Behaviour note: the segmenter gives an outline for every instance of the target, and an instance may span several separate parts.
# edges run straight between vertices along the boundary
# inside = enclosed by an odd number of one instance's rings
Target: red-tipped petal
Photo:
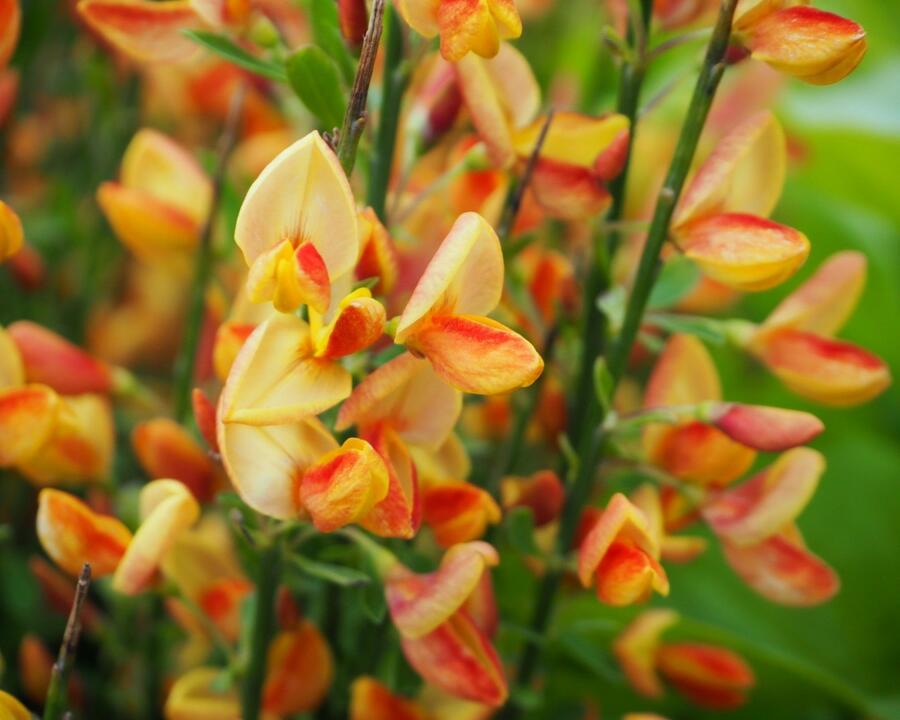
[[[696,643],[664,644],[657,652],[656,661],[661,674],[689,699],[701,706],[716,709],[728,709],[737,707],[746,702],[749,689],[755,684],[755,676],[748,664],[738,654],[724,648]]]
[[[812,414],[804,412],[763,406],[736,404],[723,404],[721,408],[715,410],[713,424],[732,439],[742,444],[764,452],[779,452],[808,443],[824,430],[824,424]]]

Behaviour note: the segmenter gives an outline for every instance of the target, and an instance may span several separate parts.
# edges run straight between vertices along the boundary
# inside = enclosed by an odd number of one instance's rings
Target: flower
[[[16,254],[23,247],[24,241],[24,235],[21,222],[17,214],[4,202],[0,200],[0,262],[9,258]]]

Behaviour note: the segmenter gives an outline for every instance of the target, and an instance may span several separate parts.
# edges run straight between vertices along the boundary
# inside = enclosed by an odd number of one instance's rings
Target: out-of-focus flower
[[[14,52],[18,41],[21,24],[21,10],[19,0],[0,0],[0,70],[6,67]]]
[[[647,521],[649,532],[659,546],[661,559],[672,562],[688,562],[704,552],[707,546],[706,538],[672,534],[678,527],[677,523],[673,523],[667,514],[662,495],[655,486],[645,483],[637,488],[630,496],[631,502],[642,511]]]
[[[139,258],[149,261],[170,260],[195,247],[208,213],[212,194],[211,182],[192,155],[170,138],[155,130],[142,129],[133,138],[123,157],[119,181],[103,182],[97,192],[98,202],[120,241]],[[173,3],[145,3],[162,8]]]
[[[506,477],[502,479],[501,488],[502,501],[504,509],[509,510],[516,507],[528,507],[532,512],[535,527],[541,527],[554,521],[559,515],[562,509],[565,497],[563,485],[557,474],[550,470],[542,470],[528,477]]]
[[[377,294],[386,295],[392,292],[397,280],[397,251],[387,230],[378,218],[372,208],[366,208],[359,213],[358,224],[360,237],[359,242],[360,253],[354,274],[358,280],[363,280],[375,278],[377,282],[372,289]]]
[[[401,646],[408,661],[424,679],[452,695],[496,707],[502,705],[507,696],[507,686],[500,660],[489,639],[495,616],[492,603],[473,603],[479,596],[488,568],[500,561],[493,547],[482,542],[456,544],[445,553],[439,569],[429,574],[415,574],[396,561],[385,563],[380,569],[385,579],[385,589],[389,610],[401,637]]]
[[[499,303],[503,286],[503,256],[496,233],[484,219],[475,213],[466,213],[459,218],[427,267],[401,317],[394,336],[396,342],[407,346],[411,351],[428,359],[440,377],[462,391],[483,394],[501,393],[533,383],[543,370],[543,362],[531,343],[503,325],[486,317]]]
[[[763,111],[752,116],[735,128],[720,141],[686,188],[673,219],[673,231],[676,242],[688,258],[696,262],[708,277],[739,290],[758,291],[770,288],[786,280],[802,265],[809,253],[809,240],[797,230],[765,219],[774,209],[783,185],[786,165],[786,147],[783,130],[771,112]]]
[[[349,716],[349,720],[429,720],[425,711],[418,703],[397,696],[374,678],[365,676],[355,679],[351,687],[351,694]]]
[[[39,495],[39,503],[36,521],[37,535],[45,551],[61,569],[73,576],[78,576],[84,563],[90,563],[93,578],[99,578],[114,572],[132,539],[132,535],[125,525],[114,517],[97,513],[73,495],[53,489],[43,489]]]
[[[587,531],[579,546],[578,561],[578,575],[584,588],[595,584],[598,598],[604,603],[615,606],[624,606],[647,600],[653,591],[666,595],[669,590],[669,582],[664,570],[658,561],[660,550],[658,540],[652,532],[645,514],[622,494],[616,493]]]
[[[703,505],[703,516],[720,538],[726,559],[742,579],[759,594],[779,604],[798,606],[817,605],[829,599],[839,590],[839,579],[833,570],[821,559],[808,550],[793,521],[811,499],[825,466],[824,458],[817,452],[808,448],[796,448],[783,454],[770,466],[739,486],[715,495]]]
[[[269,646],[266,681],[263,690],[262,706],[264,710],[279,716],[308,712],[319,706],[325,697],[332,682],[334,672],[332,654],[325,639],[316,627],[308,621],[301,621],[296,628],[280,632]]]
[[[861,61],[867,49],[866,31],[855,22],[837,15],[811,7],[808,0],[743,0],[737,8],[733,28],[733,41],[747,50],[752,58],[766,63],[777,70],[812,84],[825,85],[838,82],[852,72]]]
[[[746,702],[748,692],[756,682],[752,670],[740,656],[725,648],[699,643],[664,643],[661,637],[664,631],[678,623],[678,614],[669,609],[656,609],[643,612],[622,631],[613,644],[613,651],[633,688],[642,695],[656,699],[665,693],[660,674],[686,697],[699,705],[714,709],[736,708]]]
[[[422,519],[432,530],[439,545],[446,548],[459,543],[478,539],[483,535],[488,525],[498,523],[501,518],[500,508],[491,496],[483,489],[465,481],[450,481],[425,486],[422,491]]]
[[[832,337],[844,324],[855,308],[865,283],[866,260],[859,252],[846,251],[834,255],[825,262],[814,275],[787,297],[747,339],[749,350],[795,393],[824,404],[839,406],[857,405],[874,398],[891,384],[890,370],[880,358],[853,344]]]
[[[0,262],[4,261],[19,252],[23,245],[24,241],[24,235],[21,222],[17,214],[4,202],[0,200]]]
[[[432,38],[440,34],[440,46],[443,57],[452,62],[459,61],[471,52],[489,58],[496,55],[501,45],[501,40],[519,37],[522,31],[522,25],[514,0],[420,0],[399,0],[397,6],[402,16],[411,27],[426,38]]]
[[[213,465],[207,454],[181,425],[168,418],[155,418],[136,425],[132,432],[132,445],[138,460],[145,471],[151,477],[169,477],[179,481],[189,488],[198,501],[205,502],[211,499],[215,489],[215,478]]]
[[[45,701],[55,659],[41,639],[33,634],[29,633],[22,637],[19,647],[18,658],[18,667],[25,698],[31,702],[40,705]]]
[[[32,714],[27,708],[12,695],[0,689],[0,709],[8,716],[9,720],[32,720]]]

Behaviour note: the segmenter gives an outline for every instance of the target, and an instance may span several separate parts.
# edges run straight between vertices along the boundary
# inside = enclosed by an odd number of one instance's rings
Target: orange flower
[[[90,563],[92,576],[96,579],[114,572],[132,539],[130,531],[116,518],[96,513],[76,497],[58,490],[45,489],[40,492],[36,524],[38,537],[44,550],[59,567],[71,575],[78,576],[84,563]]]
[[[481,541],[455,545],[445,553],[439,569],[432,573],[421,575],[413,573],[395,561],[385,569],[385,589],[389,610],[401,637],[401,646],[408,661],[426,681],[454,696],[498,707],[506,701],[507,687],[500,661],[489,639],[489,626],[484,622],[491,617],[470,606],[470,600],[476,596],[488,567],[498,564],[499,558],[493,547]]]
[[[752,0],[741,4],[734,22],[733,39],[748,50],[753,58],[766,63],[777,70],[813,84],[824,85],[838,82],[852,72],[861,61],[867,49],[866,31],[855,22],[831,13],[809,7],[808,0]]]
[[[17,214],[5,203],[0,200],[0,263],[14,255],[21,249],[24,243],[24,235],[21,222]]]
[[[156,418],[134,426],[132,433],[132,444],[138,460],[145,471],[151,477],[170,477],[184,483],[200,502],[211,500],[214,489],[214,472],[212,464],[206,453],[183,427],[168,418]]]
[[[449,61],[456,62],[471,52],[484,57],[492,57],[497,54],[501,40],[519,37],[522,31],[522,23],[513,0],[399,0],[397,6],[402,16],[411,27],[426,38],[432,38],[440,34],[441,55]]]
[[[579,546],[578,576],[585,588],[595,583],[598,599],[609,605],[623,606],[645,601],[654,590],[664,595],[668,595],[669,583],[665,572],[658,560],[660,552],[658,538],[654,536],[645,514],[621,494],[616,493],[590,527]]]
[[[747,347],[762,362],[790,389],[799,395],[829,405],[843,406],[861,404],[879,395],[891,382],[890,370],[882,360],[858,346],[831,338],[845,322],[855,307],[865,283],[866,260],[861,254],[847,250],[830,257],[812,277],[786,298],[748,338]]]
[[[296,628],[279,633],[271,642],[268,653],[266,681],[263,690],[262,704],[265,711],[280,716],[312,711],[322,703],[332,682],[334,673],[332,656],[326,640],[314,625],[307,621],[301,621]]]
[[[746,702],[748,690],[756,683],[752,670],[740,656],[726,648],[696,643],[662,643],[661,637],[665,630],[678,623],[678,614],[668,609],[657,609],[643,612],[624,629],[613,643],[613,651],[633,688],[642,695],[654,698],[661,697],[664,691],[659,674],[663,676],[680,692],[698,705],[715,709],[735,708]]]
[[[211,182],[193,156],[171,139],[155,130],[142,129],[134,136],[123,157],[119,182],[103,182],[97,192],[98,202],[119,240],[140,259],[151,261],[170,260],[193,248],[197,242],[208,213],[212,194]],[[124,3],[114,0],[120,11],[126,13],[144,12],[144,5],[167,12],[166,7],[176,3]],[[94,7],[100,8],[106,0],[84,0],[79,7],[83,13],[91,12]]]
[[[433,530],[437,543],[445,549],[457,543],[472,541],[481,537],[489,524],[497,524],[501,519],[501,511],[494,499],[483,489],[464,481],[451,481],[430,485],[422,491],[422,520]]]
[[[499,240],[490,225],[476,213],[466,213],[458,219],[427,267],[401,317],[394,336],[396,341],[429,360],[439,376],[461,391],[483,394],[500,393],[532,384],[543,369],[543,361],[529,342],[503,325],[484,316],[499,304],[503,283],[503,260]]]
[[[418,703],[404,699],[393,694],[389,689],[373,678],[364,676],[355,679],[351,687],[351,694],[349,716],[349,720],[428,720],[428,716]]]
[[[42,704],[45,700],[50,682],[55,659],[38,636],[28,633],[22,637],[19,647],[18,660],[18,668],[25,697],[32,702]]]
[[[504,509],[509,510],[516,507],[526,507],[532,510],[535,527],[541,527],[554,521],[559,515],[563,507],[565,491],[561,481],[556,473],[550,470],[542,470],[527,478],[521,477],[507,477],[502,480],[501,492]]]
[[[739,290],[758,291],[773,287],[793,275],[809,254],[809,240],[797,230],[765,219],[774,209],[783,185],[786,165],[786,145],[783,131],[771,112],[765,111],[751,116],[721,140],[687,186],[673,218],[673,233],[677,244],[688,258],[696,262],[709,278]]]

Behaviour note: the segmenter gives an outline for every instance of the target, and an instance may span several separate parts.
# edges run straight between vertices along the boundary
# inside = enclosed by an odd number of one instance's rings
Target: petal
[[[831,336],[842,327],[856,306],[865,285],[867,262],[864,254],[854,251],[843,251],[830,256],[809,279],[782,301],[768,317],[762,326],[762,331],[778,328],[789,328],[824,336]]]
[[[333,406],[348,396],[351,390],[351,375],[337,363],[312,357],[312,342],[308,325],[296,316],[280,314],[270,318],[257,327],[245,342],[232,366],[220,400],[220,414],[224,423],[242,423],[256,425],[282,424],[315,415]]]
[[[823,423],[813,415],[805,412],[763,406],[723,403],[712,411],[714,425],[732,439],[746,446],[765,452],[778,452],[806,444],[820,434],[824,429]]]
[[[91,28],[122,53],[140,62],[181,62],[191,59],[199,50],[199,46],[181,33],[186,29],[198,29],[203,27],[203,22],[188,0],[169,0],[165,2],[150,2],[146,0],[80,0],[76,9]]]
[[[5,203],[0,200],[0,262],[10,257],[15,254],[22,248],[24,241],[24,235],[21,222],[17,214]]]
[[[245,341],[256,328],[257,324],[238,322],[224,322],[217,328],[213,351],[213,365],[217,376],[222,382],[226,381],[233,363]]]
[[[535,165],[529,188],[542,208],[552,217],[565,220],[583,220],[599,214],[606,210],[610,205],[612,198],[604,183],[596,177],[592,170],[547,159],[542,154]]]
[[[21,12],[19,0],[3,0],[0,4],[0,69],[4,68],[11,58],[16,47],[21,27]]]
[[[761,541],[778,533],[795,519],[813,496],[820,477],[825,469],[825,460],[821,454],[809,448],[796,448],[781,455],[775,463],[740,486],[717,495],[703,507],[703,516],[717,534],[734,546],[747,546]]]
[[[402,17],[412,29],[427,38],[432,38],[438,35],[439,31],[438,18],[438,12],[441,0],[396,0],[396,6]]]
[[[264,710],[280,716],[312,711],[322,703],[333,680],[334,671],[332,654],[325,639],[316,627],[307,621],[302,621],[297,629],[280,633],[273,639],[268,651],[267,674],[263,690],[262,705]]]
[[[508,477],[503,479],[501,489],[504,509],[508,510],[517,507],[526,507],[532,510],[535,527],[541,527],[548,524],[559,517],[565,498],[565,491],[561,481],[557,474],[550,470],[542,470],[526,478],[520,478]]]
[[[140,507],[141,523],[116,570],[113,579],[113,588],[124,595],[135,595],[147,588],[154,579],[162,559],[181,533],[195,523],[200,513],[200,508],[193,496],[185,485],[175,480],[164,479],[151,481],[140,491]]]
[[[491,58],[497,55],[500,48],[500,40],[519,37],[522,31],[522,24],[513,0],[442,0],[437,9],[437,17],[441,40],[441,54],[448,61],[455,62],[461,59],[470,51],[485,58]]]
[[[728,213],[715,215],[681,226],[678,231],[678,243],[687,257],[696,262],[707,276],[730,287],[744,291],[760,291],[772,288],[792,276],[805,261],[809,253],[810,245],[807,237],[795,229],[752,215]]]
[[[322,314],[328,309],[332,288],[325,263],[315,246],[308,242],[301,242],[297,247],[286,239],[260,254],[251,265],[247,279],[247,293],[250,300],[255,303],[271,302],[276,310],[285,313],[293,313],[302,305],[309,305],[312,310]]]
[[[166,418],[157,418],[135,425],[132,434],[132,445],[138,460],[149,477],[170,477],[183,483],[199,501],[209,501],[213,494],[214,473],[212,465],[207,454],[184,428],[173,420]]]
[[[387,230],[378,218],[370,206],[359,212],[358,222],[360,237],[360,256],[356,266],[355,273],[357,279],[377,278],[378,282],[373,288],[373,292],[383,295],[390,293],[396,284],[398,271],[397,250]]]
[[[197,667],[180,676],[173,684],[166,699],[164,712],[166,720],[239,720],[241,716],[240,703],[236,693],[230,690],[223,692],[218,689],[219,683],[223,670],[219,668],[205,667]]]
[[[58,490],[46,488],[40,492],[36,524],[38,537],[44,550],[61,569],[73,576],[78,576],[84,563],[90,563],[92,577],[99,578],[113,573],[132,539],[132,535],[125,525],[116,518],[96,513],[75,496]]]
[[[527,60],[520,52],[507,43],[502,43],[496,57],[486,60],[471,54],[465,56],[454,65],[461,91],[475,128],[488,147],[492,162],[499,167],[508,167],[514,161],[515,155],[512,133],[515,129],[523,127],[533,120],[538,111],[540,103],[540,88]]]
[[[305,471],[299,486],[300,501],[304,509],[309,513],[316,528],[321,532],[330,532],[357,521],[371,511],[388,494],[389,474],[383,460],[367,442],[352,437],[340,448],[325,455]]]
[[[202,390],[195,388],[192,392],[192,406],[195,421],[200,432],[212,452],[218,453],[219,450],[216,438],[216,408]]]
[[[368,436],[369,441],[386,465],[388,473],[388,492],[359,522],[362,527],[379,536],[409,538],[413,537],[418,529],[421,519],[421,502],[416,469],[408,450],[402,440],[392,429],[382,426],[375,433]]]
[[[419,477],[424,485],[428,485],[468,478],[471,471],[471,463],[467,450],[457,434],[451,433],[437,449],[429,449],[421,447],[411,447],[410,451],[416,465]]]
[[[487,491],[469,483],[460,481],[444,483],[423,490],[423,520],[432,530],[438,544],[442,547],[447,548],[453,545],[478,539],[483,535],[488,525],[498,523],[501,518],[500,508]]]
[[[619,114],[609,114],[597,117],[571,112],[556,112],[553,117],[540,152],[540,159],[593,171],[598,158],[614,143],[618,141],[624,131],[627,135],[629,124],[627,117]],[[513,133],[513,142],[518,156],[526,160],[532,154],[545,122],[543,117]]]
[[[193,155],[169,137],[155,130],[145,128],[138,131],[129,144],[123,157],[120,174],[120,182],[124,187],[147,194],[164,205],[175,208],[199,224],[204,222],[208,214],[212,196],[212,183]]]
[[[748,690],[756,683],[753,671],[739,655],[727,649],[710,645],[691,643],[673,644],[664,644],[657,652],[656,659],[659,670],[680,692],[700,706],[717,709],[728,709],[737,707],[746,702]]]
[[[416,324],[438,310],[455,313],[484,315],[494,310],[501,298],[504,272],[502,251],[495,231],[479,214],[468,212],[458,218],[427,266],[401,316],[395,335],[395,342],[403,343]]]
[[[408,662],[426,681],[456,697],[479,702],[494,707],[499,707],[506,701],[508,691],[500,660],[487,637],[478,629],[465,612],[459,612],[427,635],[416,638],[401,637],[401,647]]]
[[[8,720],[32,720],[33,717],[30,711],[12,695],[4,691],[0,690],[0,708],[8,718]]]
[[[46,384],[62,394],[105,393],[111,390],[112,378],[109,368],[76,346],[50,330],[29,321],[18,321],[8,327],[8,333],[17,346],[23,362],[27,382]]]
[[[709,425],[699,422],[689,422],[673,428],[664,428],[662,432],[652,437],[647,450],[648,460],[681,480],[705,486],[724,486],[741,476],[754,462],[756,455],[753,449],[730,439],[726,434]]]
[[[386,317],[384,306],[372,297],[370,291],[363,288],[352,293],[342,300],[331,323],[316,334],[315,343],[317,356],[326,359],[335,359],[356,353],[369,347],[382,336]]]
[[[340,409],[335,426],[337,431],[343,431],[354,425],[361,429],[372,428],[383,423],[388,424],[407,442],[432,448],[440,446],[450,434],[461,412],[462,404],[460,392],[442,382],[427,361],[418,359],[407,352],[381,366],[371,373],[356,387]]]
[[[385,686],[372,677],[362,676],[353,681],[351,689],[349,720],[426,720],[426,713],[418,704],[395,695]]]
[[[445,553],[438,571],[424,575],[418,575],[405,570],[389,577],[385,586],[387,602],[395,625],[404,638],[419,638],[431,632],[457,612],[478,585],[484,572],[499,563],[499,556],[492,546],[483,542],[468,542],[453,546]]]
[[[721,140],[690,182],[676,211],[673,226],[678,227],[714,214],[735,212],[767,217],[774,208],[781,193],[786,170],[787,153],[784,132],[772,112],[762,111],[745,120]]]
[[[25,372],[22,358],[17,346],[8,332],[0,325],[0,391],[25,385]]]
[[[646,601],[654,590],[664,595],[668,594],[669,585],[665,572],[656,560],[643,550],[629,543],[615,541],[607,549],[596,571],[596,591],[599,600],[614,607],[622,607]]]
[[[768,334],[759,340],[760,346],[755,351],[763,363],[790,389],[799,395],[827,405],[848,406],[864,403],[880,394],[891,382],[890,370],[880,358],[850,343],[825,338],[802,332],[784,330]]]
[[[38,385],[0,391],[0,467],[7,467],[30,458],[42,448],[50,437],[56,425],[59,402],[59,397],[52,389]]]
[[[838,82],[852,72],[861,61],[867,49],[865,30],[855,22],[831,13],[805,6],[786,7],[762,18],[745,33],[744,41],[754,59],[765,62],[778,70],[813,84],[824,85]]]
[[[807,550],[803,545],[792,537],[793,531],[771,537],[759,544],[742,547],[723,542],[722,549],[727,561],[744,582],[763,597],[778,604],[801,607],[817,605],[827,601],[837,593],[840,582],[835,572],[821,559]]]
[[[469,315],[441,315],[432,317],[428,323],[416,329],[407,336],[406,342],[409,347],[427,357],[440,377],[461,391],[479,394],[496,394],[531,385],[543,371],[543,361],[531,343],[503,325],[488,318]]]
[[[295,248],[306,242],[311,243],[321,257],[332,280],[352,270],[357,260],[359,246],[356,209],[349,183],[336,157],[317,132],[313,132],[287,148],[270,163],[248,190],[238,216],[235,231],[235,239],[249,267],[266,251],[287,239]]]
[[[664,690],[656,671],[656,656],[660,643],[660,637],[665,630],[677,623],[679,616],[675,611],[667,609],[651,609],[643,612],[627,625],[614,641],[612,647],[614,653],[632,687],[640,694],[649,697],[660,697]]]
[[[671,336],[656,362],[648,382],[644,400],[644,408],[663,407],[694,404],[721,399],[721,388],[715,364],[702,342],[692,335],[680,334]]]

